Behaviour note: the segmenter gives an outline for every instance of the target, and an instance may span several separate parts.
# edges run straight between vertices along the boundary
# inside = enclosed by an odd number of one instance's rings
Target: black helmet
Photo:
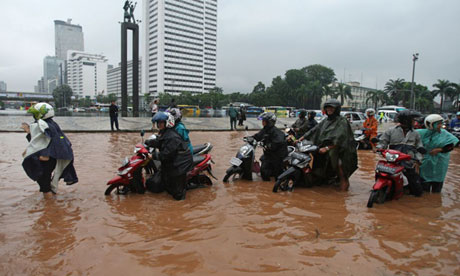
[[[265,112],[259,116],[258,119],[260,120],[267,121],[267,125],[270,126],[274,126],[276,122],[277,119],[275,114],[271,112]]]
[[[305,117],[307,113],[306,110],[302,109],[299,111],[299,117]]]
[[[341,111],[341,104],[339,100],[335,99],[328,99],[323,105],[323,110],[325,110],[327,106],[334,107],[335,109],[334,116],[339,116]]]
[[[402,125],[406,126],[407,127],[412,128],[412,120],[417,117],[420,117],[421,114],[417,112],[415,112],[408,110],[401,110],[403,111],[399,111],[395,119],[398,122]]]
[[[309,111],[308,114],[310,116],[315,117],[316,116],[316,112],[312,110],[313,111]]]

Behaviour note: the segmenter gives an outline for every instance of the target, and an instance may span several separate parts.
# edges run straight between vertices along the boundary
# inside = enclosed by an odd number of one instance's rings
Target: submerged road
[[[351,186],[349,192],[340,192],[331,187],[298,188],[292,192],[272,193],[273,182],[263,182],[259,177],[254,181],[238,181],[227,183],[221,181],[232,157],[242,144],[243,132],[191,132],[191,139],[196,144],[209,141],[213,143],[214,172],[218,179],[212,187],[189,191],[185,201],[175,202],[168,194],[122,195],[103,196],[107,181],[113,177],[123,157],[132,155],[133,146],[141,139],[137,133],[68,133],[75,152],[75,165],[81,182],[72,186],[60,185],[58,195],[46,201],[38,191],[38,185],[27,178],[21,166],[21,154],[27,143],[23,133],[0,133],[0,226],[0,269],[2,275],[217,275],[232,275],[269,273],[279,275],[460,275],[460,149],[454,149],[447,178],[441,194],[426,194],[419,198],[408,196],[368,209],[366,205],[373,182],[375,164],[380,157],[369,151],[359,151],[359,168],[351,178]]]

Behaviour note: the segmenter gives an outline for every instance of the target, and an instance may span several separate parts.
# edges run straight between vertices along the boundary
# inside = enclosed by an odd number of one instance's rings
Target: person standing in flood
[[[236,131],[236,124],[238,113],[238,111],[233,107],[233,103],[232,105],[231,103],[228,112],[228,114],[230,118],[230,122],[231,130],[235,129]]]
[[[58,124],[54,122],[54,108],[50,105],[46,103],[38,103],[28,109],[27,113],[31,113],[35,120],[30,126],[24,122],[21,127],[27,134],[26,138],[30,142],[23,154],[24,160],[22,165],[26,173],[31,179],[39,184],[41,192],[47,197],[51,196],[51,193],[57,193],[59,179],[63,177],[68,186],[78,182],[78,178],[73,163],[74,157],[70,142],[61,130]]]
[[[418,129],[416,130],[420,135],[423,145],[427,151],[427,152],[424,156],[420,169],[420,175],[422,179],[422,185],[425,192],[440,193],[447,173],[450,157],[450,152],[460,140],[444,129],[442,127],[444,120],[439,114],[431,114],[425,118],[424,124],[425,122],[426,129]]]
[[[243,123],[246,119],[246,110],[244,104],[242,104],[241,103],[239,112],[238,117],[238,125],[240,126],[244,126]]]
[[[119,131],[118,116],[118,111],[119,111],[118,107],[115,103],[115,101],[112,101],[110,107],[109,106],[109,111],[111,126],[111,130],[114,131],[114,123],[116,128],[118,132]]]

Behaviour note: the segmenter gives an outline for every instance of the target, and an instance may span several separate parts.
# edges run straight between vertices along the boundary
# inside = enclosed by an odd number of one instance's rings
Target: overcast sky
[[[363,86],[382,89],[386,81],[397,78],[403,78],[410,82],[412,71],[412,54],[420,52],[420,57],[416,64],[415,81],[429,87],[440,78],[460,83],[460,0],[218,0],[218,73],[217,86],[223,87],[225,92],[250,92],[259,80],[268,86],[276,75],[283,75],[289,69],[300,68],[313,64],[321,64],[333,69],[338,80],[362,82]],[[54,55],[54,20],[72,18],[74,23],[83,27],[86,52],[106,55],[111,65],[120,62],[120,27],[117,21],[122,21],[124,0],[1,0],[2,14],[0,18],[0,81],[7,82],[9,91],[33,91],[38,79],[43,75],[43,58],[47,55]],[[139,2],[135,17],[141,19],[141,0]]]

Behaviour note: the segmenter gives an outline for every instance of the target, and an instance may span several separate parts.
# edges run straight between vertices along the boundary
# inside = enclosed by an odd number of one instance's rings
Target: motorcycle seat
[[[203,155],[198,155],[200,156],[193,156],[193,165],[195,166],[204,161],[207,158]]]
[[[193,145],[193,152],[192,154],[194,155],[200,152],[208,147],[210,145],[207,143],[203,144],[197,145]]]

